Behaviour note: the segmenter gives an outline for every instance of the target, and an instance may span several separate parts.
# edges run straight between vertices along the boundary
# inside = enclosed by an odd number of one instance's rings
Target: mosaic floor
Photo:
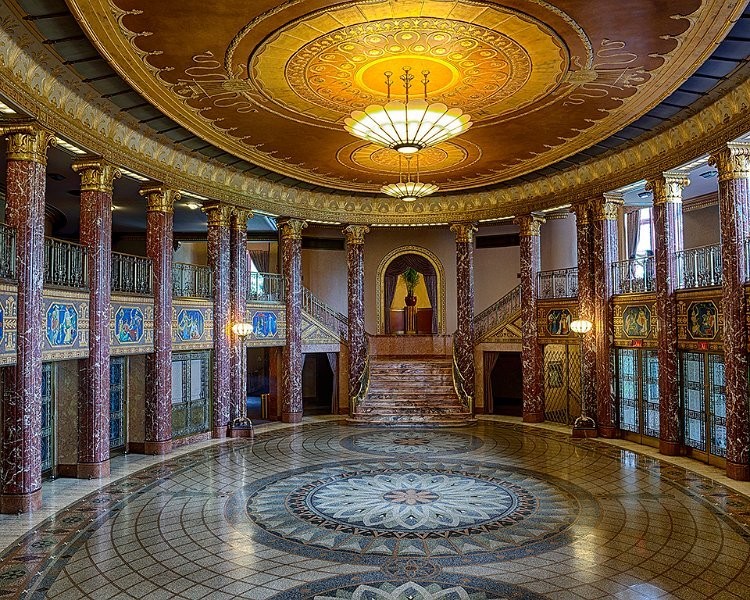
[[[0,598],[243,598],[369,600],[468,600],[558,598],[750,598],[750,499],[707,478],[659,460],[593,440],[572,441],[566,434],[483,420],[476,427],[447,431],[352,428],[335,421],[259,433],[255,441],[237,440],[205,447],[147,468],[109,484],[47,519],[5,551],[0,568]]]

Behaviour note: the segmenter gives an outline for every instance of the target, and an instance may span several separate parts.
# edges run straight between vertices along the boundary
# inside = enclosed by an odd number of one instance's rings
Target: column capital
[[[277,220],[277,225],[281,233],[282,239],[288,239],[301,240],[302,236],[302,230],[308,226],[307,222],[303,220],[291,218],[281,218]]]
[[[360,245],[364,244],[364,237],[370,231],[370,227],[367,225],[349,225],[343,229],[347,246],[348,245]]]
[[[47,151],[50,146],[55,144],[56,138],[52,132],[33,121],[17,121],[0,124],[0,135],[6,136],[7,142],[6,156],[10,160],[28,161],[46,165],[47,161]]]
[[[454,233],[456,238],[456,243],[468,243],[473,242],[474,234],[477,230],[477,227],[475,223],[454,223],[450,225],[450,231]]]
[[[236,207],[232,207],[231,222],[233,228],[240,231],[247,231],[247,221],[253,217],[253,212],[249,209],[234,206]]]
[[[539,236],[541,225],[546,222],[545,218],[539,215],[533,213],[531,214],[518,216],[514,220],[515,224],[519,225],[521,236]]]
[[[179,200],[181,196],[180,191],[161,184],[151,184],[143,187],[139,190],[139,194],[147,199],[147,212],[152,212],[173,213],[174,202]]]
[[[79,174],[81,178],[81,191],[97,191],[111,194],[113,190],[114,180],[120,178],[122,174],[120,168],[99,157],[87,157],[73,162],[72,167],[73,171]]]
[[[682,190],[690,184],[690,180],[685,173],[674,171],[669,171],[661,174],[661,175],[647,181],[645,190],[653,192],[653,204],[656,206],[669,203],[682,203]]]
[[[572,205],[570,211],[576,215],[576,222],[577,226],[589,225],[591,221],[591,209],[593,204],[591,200],[583,200]]]
[[[594,221],[616,221],[619,216],[619,210],[624,204],[624,194],[620,192],[608,192],[603,195],[603,201],[594,203],[593,208]]]
[[[719,181],[725,181],[750,178],[750,144],[746,143],[733,142],[729,142],[722,148],[712,153],[709,158],[709,165],[717,167],[718,173],[718,177]]]
[[[207,215],[209,227],[229,227],[231,222],[231,218],[233,210],[233,206],[217,201],[208,201],[203,204],[202,211]]]

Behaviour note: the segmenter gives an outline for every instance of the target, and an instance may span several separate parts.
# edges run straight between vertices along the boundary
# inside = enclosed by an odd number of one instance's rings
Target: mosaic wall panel
[[[572,341],[577,342],[576,336],[570,329],[570,323],[578,317],[578,310],[577,301],[563,300],[539,301],[537,314],[538,322],[538,336],[540,343],[566,343],[566,338],[572,338]]]
[[[153,352],[153,302],[150,298],[144,302],[140,302],[138,298],[113,296],[111,300],[110,332],[111,354],[117,356],[132,354],[141,354]]]
[[[624,296],[616,298],[613,304],[613,317],[615,336],[615,345],[621,347],[658,347],[657,336],[658,324],[656,315],[655,294],[640,294],[636,296]]]
[[[43,340],[43,360],[47,361],[56,360],[64,360],[87,357],[88,350],[89,299],[86,293],[57,290],[53,292],[45,290],[43,300],[43,321],[42,326],[45,333]]]
[[[174,351],[209,349],[213,348],[213,302],[206,300],[187,300],[173,301],[173,315],[172,334]]]
[[[693,291],[678,293],[677,302],[678,347],[683,350],[723,351],[723,314],[721,308],[721,291],[716,289],[711,290]]]
[[[262,347],[281,346],[285,345],[286,333],[285,307],[281,304],[275,303],[249,303],[247,307],[246,320],[252,323],[254,332],[246,339],[246,345],[250,347]]]

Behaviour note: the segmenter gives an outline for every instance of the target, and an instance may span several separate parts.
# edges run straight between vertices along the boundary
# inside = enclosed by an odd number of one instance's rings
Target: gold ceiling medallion
[[[438,190],[438,186],[419,181],[419,155],[416,155],[416,159],[415,179],[412,181],[411,161],[415,156],[399,154],[399,182],[382,186],[381,191],[385,194],[406,202],[411,202],[421,198],[432,194]],[[402,159],[406,159],[406,174],[402,169]]]
[[[400,77],[405,93],[405,100],[391,100],[392,71],[385,71],[388,102],[384,105],[369,105],[364,111],[356,110],[345,121],[345,128],[350,134],[365,140],[397,151],[406,155],[413,154],[425,148],[433,146],[463,133],[472,125],[471,117],[458,108],[450,108],[442,103],[429,103],[427,99],[427,89],[430,71],[422,70],[424,93],[424,99],[410,99],[410,90],[414,76],[410,73],[411,67],[405,66]]]

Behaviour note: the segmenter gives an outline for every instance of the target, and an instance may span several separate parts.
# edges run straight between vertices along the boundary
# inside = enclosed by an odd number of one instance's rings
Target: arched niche
[[[429,299],[433,309],[434,334],[445,335],[446,331],[446,302],[445,273],[441,262],[437,256],[425,248],[418,246],[403,246],[393,250],[383,258],[378,267],[376,283],[377,313],[377,334],[388,334],[386,321],[389,317],[390,303],[391,298],[386,298],[387,293],[386,276],[391,276],[391,271],[399,273],[411,266],[424,275],[434,274],[434,297]],[[429,292],[430,283],[425,281]]]

